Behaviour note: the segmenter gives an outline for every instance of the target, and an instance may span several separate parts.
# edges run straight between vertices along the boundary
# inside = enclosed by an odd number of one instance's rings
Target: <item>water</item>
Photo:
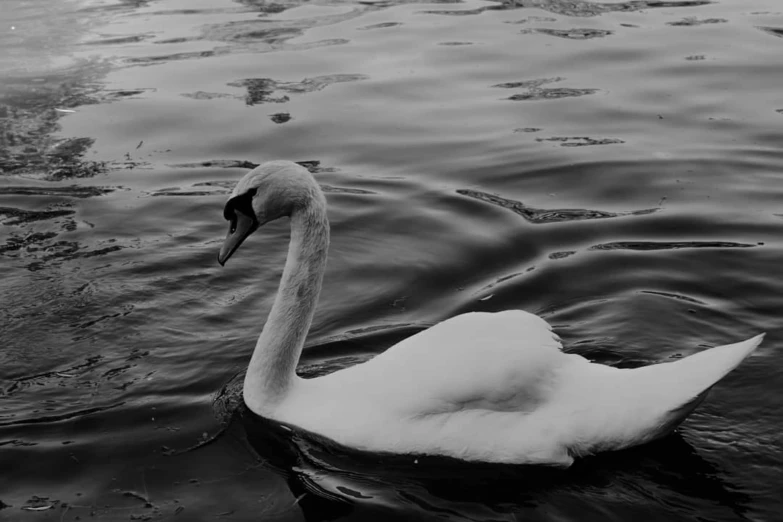
[[[783,308],[783,187],[782,8],[773,0],[701,2],[468,1],[464,2],[185,0],[58,2],[7,0],[3,2],[0,113],[4,131],[0,151],[0,264],[0,520],[331,520],[779,520],[783,381],[780,312]],[[675,435],[655,445],[581,462],[563,474],[522,468],[360,455],[247,416],[236,388],[274,296],[286,251],[287,223],[270,223],[221,269],[215,260],[227,225],[220,214],[229,189],[251,164],[278,157],[307,162],[327,191],[333,242],[322,296],[302,363],[303,374],[315,375],[363,361],[423,327],[464,311],[520,308],[543,315],[563,338],[568,351],[621,367],[657,362],[768,331],[760,351],[722,382]]]

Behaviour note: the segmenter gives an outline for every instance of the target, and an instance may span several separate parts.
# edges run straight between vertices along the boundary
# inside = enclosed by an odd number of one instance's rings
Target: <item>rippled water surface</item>
[[[780,520],[783,477],[783,328],[783,7],[777,0],[603,1],[227,0],[3,0],[0,51],[0,520],[382,520]],[[465,311],[519,308],[545,316],[571,351],[607,364],[629,366],[659,362],[768,331],[757,353],[721,383],[676,434],[654,445],[581,462],[566,472],[360,455],[245,415],[236,388],[276,291],[287,246],[287,222],[275,222],[254,236],[224,269],[215,260],[225,229],[222,206],[233,183],[254,164],[279,157],[307,163],[327,193],[333,240],[323,292],[301,365],[303,375],[317,375],[363,361],[423,327]]]

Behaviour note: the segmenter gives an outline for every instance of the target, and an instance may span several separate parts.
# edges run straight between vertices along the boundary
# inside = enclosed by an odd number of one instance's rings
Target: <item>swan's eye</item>
[[[237,210],[252,217],[254,213],[252,205],[252,201],[257,192],[257,188],[251,188],[246,192],[230,199],[225,205],[223,213],[225,219],[232,221],[232,232],[235,227],[237,218],[235,214]]]
[[[232,234],[236,231],[237,225],[237,218],[235,214],[234,215],[231,219],[230,229],[230,233],[232,233]]]

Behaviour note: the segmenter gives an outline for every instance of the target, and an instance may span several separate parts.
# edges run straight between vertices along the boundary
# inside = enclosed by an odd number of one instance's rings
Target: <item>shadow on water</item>
[[[266,468],[284,477],[306,520],[333,520],[351,514],[367,516],[404,511],[405,517],[419,519],[435,516],[459,520],[507,520],[512,514],[542,515],[537,508],[560,500],[564,510],[585,510],[585,504],[576,502],[576,497],[612,504],[615,516],[639,514],[638,503],[648,505],[653,502],[666,506],[677,505],[680,498],[701,506],[700,512],[724,517],[728,514],[741,518],[749,499],[723,480],[717,468],[699,455],[681,435],[675,434],[644,447],[585,459],[566,470],[535,467],[468,463],[437,457],[369,454],[346,448],[313,434],[258,417],[242,407],[235,418],[233,429],[243,429],[248,442],[263,461]]]

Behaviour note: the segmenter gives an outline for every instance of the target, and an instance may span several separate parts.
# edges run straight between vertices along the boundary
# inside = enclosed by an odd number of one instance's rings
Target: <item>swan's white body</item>
[[[259,415],[310,430],[344,445],[366,451],[438,455],[476,461],[569,466],[575,457],[642,444],[671,432],[701,401],[709,389],[755,349],[764,335],[739,343],[713,348],[676,361],[634,369],[618,369],[590,362],[579,355],[562,353],[560,340],[542,318],[517,310],[494,313],[471,313],[454,317],[401,342],[369,361],[316,379],[300,379],[294,372],[314,312],[326,260],[328,229],[323,196],[308,171],[291,162],[269,162],[248,173],[238,184],[226,209],[227,218],[244,203],[233,203],[250,189],[253,211],[261,222],[290,214],[292,222],[291,245],[278,296],[255,349],[245,380],[244,396],[247,406]],[[247,235],[233,240],[231,231],[220,259],[224,262]],[[283,198],[298,194],[295,205],[283,206],[274,198]]]

